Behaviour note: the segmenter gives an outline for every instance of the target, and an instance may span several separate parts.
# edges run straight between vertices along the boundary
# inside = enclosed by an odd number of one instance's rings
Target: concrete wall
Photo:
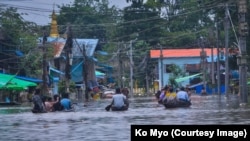
[[[166,65],[169,64],[174,64],[178,66],[183,69],[184,72],[185,70],[185,68],[184,68],[186,64],[199,64],[201,60],[201,58],[199,57],[181,57],[177,58],[163,58],[163,85],[161,85],[161,61],[162,60],[158,59],[158,66],[159,80],[160,86],[164,86],[170,83],[169,82],[170,73],[166,73]],[[184,86],[190,83],[189,82],[189,81],[185,81],[180,84]]]

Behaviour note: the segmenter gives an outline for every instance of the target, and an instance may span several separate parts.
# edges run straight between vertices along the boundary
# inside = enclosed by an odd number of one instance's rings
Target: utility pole
[[[118,81],[119,79],[118,84],[119,88],[120,86],[124,87],[124,84],[122,78],[123,76],[122,69],[123,71],[122,66],[123,62],[122,61],[121,54],[122,56],[121,51],[121,43],[118,43],[118,52],[117,57],[118,71],[118,79],[119,77]]]
[[[160,66],[161,71],[160,69],[161,75],[160,73],[161,79],[160,77],[161,81],[161,86],[160,84],[161,87],[160,88],[161,90],[164,86],[163,75],[163,67],[164,69],[163,64],[163,52],[162,45],[160,45],[160,62],[161,68]]]
[[[88,86],[88,58],[86,53],[87,43],[85,43],[85,46],[84,44],[82,52],[83,54],[83,68],[82,70],[83,74],[82,74],[84,79],[82,80],[84,81],[83,84],[85,84],[85,101],[88,102],[89,98],[89,90],[90,88]]]
[[[216,24],[216,41],[217,55],[217,71],[216,69],[217,74],[216,72],[217,78],[217,94],[220,95],[221,93],[220,89],[221,85],[220,82],[221,84],[220,75],[220,57],[219,53],[220,55],[219,46],[219,41],[218,37],[219,39],[218,25],[217,20],[215,24]]]
[[[123,56],[122,54],[123,54],[120,49],[119,54],[119,58],[120,64],[121,65],[120,68],[121,73],[120,71],[121,75],[121,78],[122,88],[126,87],[125,86],[125,78],[124,74],[125,76],[124,71],[124,64],[122,60]],[[126,44],[123,43],[119,45],[123,46],[122,47],[126,48]]]
[[[214,45],[212,45],[211,52],[212,59],[211,63],[212,61],[211,68],[212,82],[212,94],[216,93],[215,92],[215,77],[214,73],[215,75],[214,70],[215,66],[214,65]]]
[[[42,94],[45,94],[47,91],[48,87],[47,80],[48,72],[47,57],[47,48],[46,44],[47,40],[47,36],[45,32],[45,30],[44,28],[43,35],[43,48],[42,46],[43,54],[43,62],[42,60],[43,64],[43,73],[42,77],[43,81],[42,92]]]
[[[211,71],[212,85],[212,94],[216,93],[215,92],[215,70],[214,55],[214,42],[215,44],[214,39],[214,32],[213,28],[210,28],[209,31],[209,43],[211,47]]]
[[[238,57],[237,62],[239,66],[239,71],[240,79],[239,86],[240,100],[240,104],[243,105],[247,104],[248,101],[247,96],[247,61],[246,42],[246,37],[248,34],[248,25],[246,21],[247,5],[247,1],[245,0],[238,0],[238,10],[239,28],[239,45],[240,53]]]
[[[133,45],[133,40],[131,40],[130,43],[130,88],[131,96],[133,97],[134,96],[133,91],[133,53],[132,55],[133,50],[132,43]]]
[[[206,56],[207,58],[206,51],[204,49],[204,40],[202,36],[201,38],[201,49],[202,49],[200,53],[201,58],[201,62],[203,77],[203,87],[205,90],[206,92]]]
[[[229,37],[228,33],[229,27],[229,14],[228,5],[226,2],[225,15],[224,27],[225,33],[225,94],[227,98],[229,96],[228,92],[229,94],[229,68],[228,55],[228,51]]]
[[[66,63],[65,70],[66,86],[66,92],[69,92],[69,85],[71,77],[70,72],[72,64],[73,59],[72,50],[73,45],[72,32],[71,27],[68,25],[66,33],[67,34],[67,38],[65,46],[66,56]]]
[[[201,65],[201,71],[203,75],[202,81],[203,85],[203,87],[205,90],[206,92],[206,52],[204,50],[203,37],[200,37],[200,42],[199,44],[201,48],[200,54],[201,60],[200,67]],[[197,0],[199,9],[201,9],[205,6],[203,6],[203,2],[201,0]],[[201,22],[203,22],[203,18],[201,16],[200,18]]]

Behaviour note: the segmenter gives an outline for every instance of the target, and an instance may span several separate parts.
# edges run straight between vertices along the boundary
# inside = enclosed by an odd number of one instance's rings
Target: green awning
[[[0,89],[15,90],[23,90],[27,88],[28,87],[33,86],[37,86],[37,84],[36,83],[23,80],[16,78],[15,79],[15,75],[3,74],[1,72],[0,77]]]
[[[199,74],[195,74],[193,75],[187,76],[180,78],[175,79],[176,82],[179,83],[183,81],[187,80],[194,77],[201,75],[203,73],[197,73]]]

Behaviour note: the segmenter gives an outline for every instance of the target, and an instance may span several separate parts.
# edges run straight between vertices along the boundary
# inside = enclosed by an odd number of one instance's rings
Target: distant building
[[[163,79],[163,84],[161,84],[161,81],[159,81],[159,86],[164,86],[168,84],[169,84],[169,79],[172,72],[167,67],[173,64],[174,64],[180,67],[187,75],[188,76],[197,74],[201,72],[201,48],[197,48],[193,49],[163,49],[162,52],[162,59],[161,56],[161,50],[150,50],[150,56],[153,60],[153,58],[158,59],[158,79],[161,80],[162,77]],[[211,65],[210,65],[212,61],[211,57],[212,55],[212,51],[213,51],[213,55],[214,63],[217,59],[217,49],[215,48],[212,50],[211,48],[205,48],[204,50],[206,53],[206,67],[209,73],[210,70],[211,72]],[[183,86],[190,84],[190,79],[186,79],[180,82]],[[161,58],[163,66],[161,68]],[[163,77],[160,76],[163,75]],[[220,58],[223,59],[225,58]]]

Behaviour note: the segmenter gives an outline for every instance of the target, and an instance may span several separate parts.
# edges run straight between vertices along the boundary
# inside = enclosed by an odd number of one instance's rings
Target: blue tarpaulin
[[[28,81],[32,82],[39,83],[43,82],[43,80],[35,78],[33,78],[22,76],[15,76],[15,78],[16,78]]]
[[[61,71],[51,67],[49,69],[54,72],[64,75],[65,73]]]
[[[15,53],[16,55],[21,57],[24,56],[23,52],[19,51],[21,50],[16,50]]]

